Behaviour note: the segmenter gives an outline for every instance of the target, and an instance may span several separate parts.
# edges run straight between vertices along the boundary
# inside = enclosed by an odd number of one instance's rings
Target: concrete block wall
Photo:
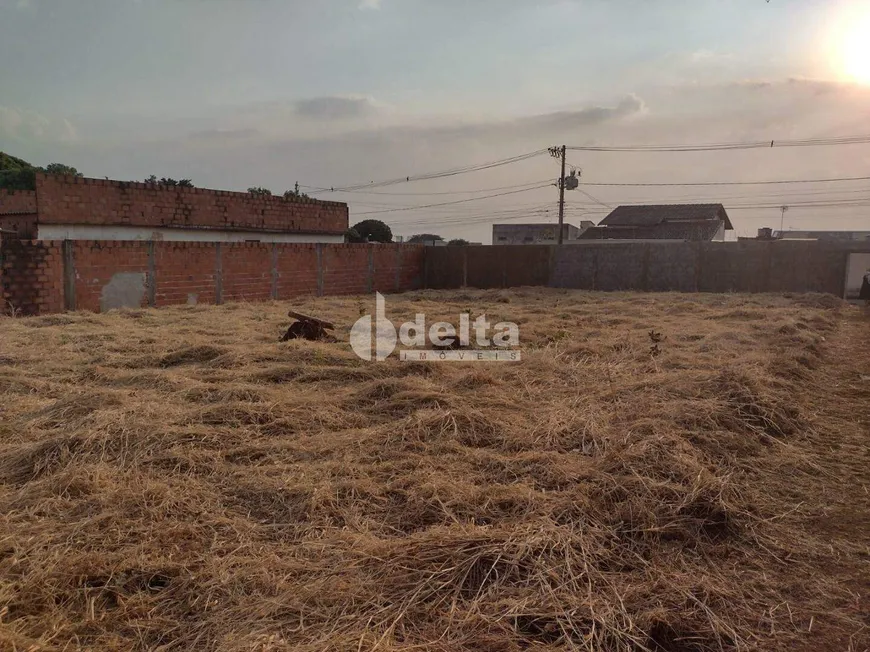
[[[342,235],[348,227],[348,208],[346,204],[305,198],[284,198],[280,196],[257,196],[245,193],[75,177],[38,174],[36,181],[39,222],[46,224],[78,224],[112,226],[173,227],[248,230],[297,231]]]
[[[870,246],[862,243],[794,242],[786,241],[748,242],[616,242],[546,246],[432,247],[426,249],[425,274],[426,288],[447,289],[466,286],[480,288],[542,286],[607,291],[753,292],[819,292],[844,296],[847,261],[850,252],[870,251]]]
[[[57,242],[10,240],[0,240],[2,312],[8,313],[10,305],[23,314],[43,314],[68,310],[106,311],[114,308],[239,301],[285,300],[302,295],[332,295],[366,293],[372,291],[395,292],[421,288],[423,272],[423,247],[418,245],[342,245],[320,244],[150,242],[136,241],[67,241]]]

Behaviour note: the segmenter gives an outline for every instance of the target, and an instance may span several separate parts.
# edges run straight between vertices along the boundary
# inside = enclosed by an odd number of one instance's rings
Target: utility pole
[[[780,234],[780,238],[781,240],[783,236],[784,226],[784,215],[788,210],[788,206],[783,205],[782,207],[781,205],[781,217]]]
[[[553,158],[561,158],[561,173],[558,184],[560,193],[559,196],[559,214],[558,237],[558,245],[563,245],[564,202],[566,163],[566,145],[559,147],[553,147],[548,150]]]

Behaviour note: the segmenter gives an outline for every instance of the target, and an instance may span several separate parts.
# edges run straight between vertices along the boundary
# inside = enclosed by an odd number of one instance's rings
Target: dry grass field
[[[304,299],[292,307],[336,321],[339,342],[280,342],[289,304],[244,304],[0,319],[0,650],[430,650],[459,651],[579,650],[688,652],[706,650],[866,650],[870,644],[870,554],[870,321],[859,310],[826,296],[612,294],[522,289],[514,291],[419,292],[388,298],[388,315],[400,323],[418,312],[455,322],[463,310],[518,322],[521,330],[522,363],[369,363],[355,357],[345,339],[348,328],[373,302],[369,297]],[[651,329],[665,337],[653,355]]]

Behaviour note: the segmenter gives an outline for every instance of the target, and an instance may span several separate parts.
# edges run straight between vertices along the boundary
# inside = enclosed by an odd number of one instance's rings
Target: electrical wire
[[[496,194],[480,197],[476,197],[448,202],[439,203],[406,207],[400,207],[360,213],[356,213],[355,217],[369,215],[397,212],[424,209],[442,206],[446,206],[488,199],[532,191],[547,187],[553,184],[545,184],[540,186]]]
[[[847,177],[814,179],[792,180],[739,181],[701,182],[685,182],[681,183],[671,182],[597,182],[582,182],[580,186],[611,187],[677,187],[708,186],[730,186],[755,185],[800,184],[841,182],[864,181],[870,181],[870,175],[861,177]]]
[[[366,195],[399,196],[430,196],[471,194],[514,189],[551,182],[548,178],[534,182],[530,182],[525,184],[515,184],[508,186],[470,190],[464,190],[433,192],[384,192],[361,190],[337,190],[333,191],[325,190],[328,192],[345,193],[355,195],[361,194]],[[303,188],[310,188],[307,186],[299,186]]]
[[[870,135],[857,135],[838,137],[795,140],[773,140],[750,142],[718,143],[691,145],[618,146],[568,146],[566,150],[575,151],[602,152],[693,152],[752,149],[792,147],[833,146],[870,143]]]
[[[315,190],[310,194],[320,194],[324,192],[352,191],[384,187],[403,183],[444,178],[491,169],[524,161],[541,155],[547,152],[546,148],[508,158],[470,166],[465,166],[434,172],[391,179],[382,181],[365,183],[340,187],[323,188],[319,190]]]

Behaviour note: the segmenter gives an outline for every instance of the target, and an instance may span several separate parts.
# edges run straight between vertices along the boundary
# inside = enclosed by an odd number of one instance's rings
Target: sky
[[[352,221],[381,218],[400,236],[423,232],[490,243],[492,223],[553,222],[557,217],[559,163],[545,153],[517,163],[468,174],[347,192],[314,191],[411,176],[499,160],[556,146],[647,146],[822,138],[870,134],[870,2],[851,0],[235,0],[0,0],[0,149],[38,165],[64,162],[93,177],[139,181],[150,175],[192,179],[197,186],[237,190],[259,185],[280,193],[298,183],[315,197],[348,202]],[[779,185],[633,187],[592,185],[611,183],[682,183],[870,177],[870,143],[840,146],[695,152],[568,152],[568,165],[582,176],[580,190],[566,192],[566,221],[600,221],[618,203],[722,202],[740,235],[752,235],[762,226],[791,229],[870,229],[870,181]]]

